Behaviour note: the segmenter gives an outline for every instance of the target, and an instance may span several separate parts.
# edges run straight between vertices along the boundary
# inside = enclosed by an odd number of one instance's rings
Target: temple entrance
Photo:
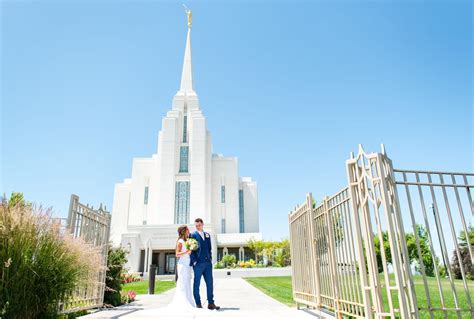
[[[168,274],[175,274],[176,264],[176,257],[174,253],[167,253],[165,256],[165,273]]]
[[[177,261],[174,250],[153,250],[152,256],[152,260],[151,264],[157,265],[157,275],[161,275],[174,274],[176,273],[176,267]]]

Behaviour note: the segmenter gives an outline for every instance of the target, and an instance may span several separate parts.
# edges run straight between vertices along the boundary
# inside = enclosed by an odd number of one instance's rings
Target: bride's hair
[[[183,225],[178,228],[178,239],[181,239],[186,240],[187,238],[187,229],[188,229],[187,225]]]

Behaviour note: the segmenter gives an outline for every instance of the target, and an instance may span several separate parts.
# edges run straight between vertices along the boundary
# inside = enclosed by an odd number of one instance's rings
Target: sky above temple
[[[194,85],[213,138],[214,153],[239,157],[240,176],[250,176],[258,182],[261,232],[265,238],[279,239],[288,235],[287,214],[295,205],[304,201],[306,192],[311,192],[318,201],[347,185],[345,161],[361,142],[368,152],[379,151],[383,142],[396,168],[473,172],[472,47],[472,5],[470,1],[385,1],[263,2],[235,1],[228,3],[192,1],[186,4],[193,10],[192,48]],[[28,199],[54,208],[56,215],[66,217],[71,193],[78,194],[82,202],[98,205],[101,201],[111,208],[114,184],[131,176],[132,157],[148,157],[155,153],[162,118],[171,107],[172,98],[179,88],[187,26],[186,16],[180,2],[138,1],[12,1],[1,1],[1,192],[22,191]]]

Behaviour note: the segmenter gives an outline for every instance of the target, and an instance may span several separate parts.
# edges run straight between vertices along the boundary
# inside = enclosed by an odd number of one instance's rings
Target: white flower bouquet
[[[186,250],[187,249],[194,251],[198,249],[198,244],[197,240],[193,238],[189,238],[185,243]]]

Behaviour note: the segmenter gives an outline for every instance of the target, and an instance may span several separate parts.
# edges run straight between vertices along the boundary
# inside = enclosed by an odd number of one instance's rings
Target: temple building
[[[213,262],[219,261],[224,254],[234,254],[238,260],[246,260],[254,257],[252,252],[245,248],[248,239],[262,239],[259,230],[257,183],[249,177],[239,177],[237,158],[213,154],[211,135],[206,126],[206,119],[201,108],[194,87],[192,72],[191,45],[191,22],[188,12],[188,29],[180,87],[173,99],[172,106],[162,121],[162,129],[158,135],[158,145],[156,153],[150,157],[133,159],[131,177],[115,185],[112,214],[111,239],[116,246],[120,245],[129,250],[128,263],[127,267],[132,271],[147,273],[150,264],[158,265],[158,274],[171,274],[175,272],[176,261],[174,250],[177,238],[177,229],[179,225],[188,224],[191,231],[194,231],[194,220],[199,217],[204,220],[204,229],[211,234],[213,246]]]

